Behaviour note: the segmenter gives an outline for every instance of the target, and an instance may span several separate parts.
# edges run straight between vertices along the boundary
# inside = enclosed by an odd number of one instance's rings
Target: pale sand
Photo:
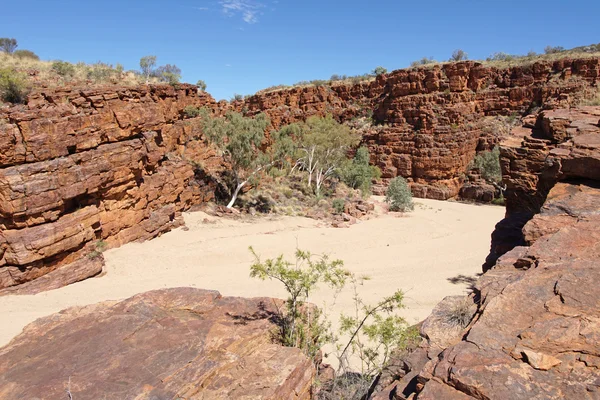
[[[5,345],[29,323],[36,319],[72,306],[85,305],[107,300],[123,299],[149,290],[173,287],[189,286],[220,291],[223,295],[253,297],[286,297],[280,283],[249,278],[249,267],[253,259],[247,247],[252,246],[263,258],[276,256],[283,253],[292,257],[296,246],[314,253],[326,253],[345,262],[345,267],[358,275],[368,275],[371,279],[358,289],[364,301],[373,303],[401,288],[406,294],[406,309],[400,313],[410,322],[415,323],[425,318],[443,297],[466,293],[467,284],[452,284],[448,279],[463,274],[472,277],[479,273],[490,246],[490,235],[496,223],[503,217],[504,208],[495,206],[486,206],[418,199],[415,211],[404,215],[394,213],[361,222],[346,229],[326,227],[321,222],[301,217],[257,218],[250,223],[212,217],[200,212],[184,214],[189,230],[177,229],[149,242],[128,244],[105,252],[106,262],[105,275],[55,290],[31,296],[0,296],[0,346]],[[320,289],[310,300],[317,305],[327,304],[327,310],[334,322],[341,311],[352,312],[351,289],[343,290],[332,307],[330,291]],[[204,223],[206,217],[215,223]]]

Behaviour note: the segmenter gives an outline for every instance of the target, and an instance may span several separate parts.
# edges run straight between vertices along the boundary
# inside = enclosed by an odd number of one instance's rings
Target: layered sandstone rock
[[[506,218],[498,224],[493,236],[491,253],[483,269],[489,269],[498,257],[518,245],[526,244],[521,231],[525,223],[531,219],[533,215],[539,212],[551,188],[560,180],[579,179],[600,180],[600,107],[588,106],[569,109],[547,110],[527,119],[522,127],[515,128],[501,144],[500,149],[501,164],[504,182],[507,187],[505,194],[507,211]]]
[[[518,133],[529,132],[519,148],[515,141],[505,143],[503,172],[508,188],[509,213],[537,212],[521,230],[521,244],[501,256],[492,268],[475,283],[469,300],[475,303],[471,321],[467,326],[450,329],[439,321],[445,315],[449,324],[458,311],[452,304],[438,305],[437,311],[423,323],[422,334],[427,340],[408,359],[411,368],[402,371],[405,377],[390,384],[379,397],[427,399],[564,399],[600,399],[600,287],[597,283],[600,278],[600,178],[598,174],[600,127],[600,107],[587,107],[577,109],[544,112],[526,129],[520,129]],[[543,192],[539,191],[541,181],[549,188]]]
[[[221,162],[201,140],[201,135],[195,125],[183,120],[182,110],[188,105],[215,107],[215,100],[188,84],[175,88],[164,85],[133,88],[58,89],[40,92],[31,96],[27,105],[10,108],[1,115],[4,119],[0,127],[0,269],[0,293],[15,292],[14,288],[50,273],[54,280],[46,278],[44,288],[38,284],[20,286],[16,292],[31,293],[77,281],[99,273],[102,265],[98,249],[151,238],[181,224],[180,211],[212,198],[215,186],[203,173],[203,169],[215,167]],[[192,161],[203,165],[195,168]]]
[[[313,363],[298,349],[273,344],[271,334],[275,305],[274,300],[265,298],[249,299],[220,296],[218,292],[187,288],[180,288],[148,292],[120,302],[107,302],[80,308],[71,308],[32,323],[8,345],[0,350],[0,395],[1,399],[67,398],[66,389],[74,399],[227,399],[286,399],[309,400],[315,371]]]
[[[554,108],[568,105],[579,97],[588,86],[595,83],[600,75],[600,59],[564,59],[554,62],[542,62],[505,69],[486,67],[476,62],[451,63],[433,67],[402,70],[379,76],[372,81],[350,86],[344,85],[300,87],[261,93],[233,104],[236,109],[250,115],[266,111],[275,127],[305,119],[309,116],[331,114],[343,122],[372,113],[375,121],[380,126],[367,130],[362,141],[369,147],[373,163],[381,167],[384,182],[398,175],[408,178],[415,196],[442,199],[447,199],[457,195],[462,184],[461,176],[477,151],[487,150],[494,146],[503,135],[502,126],[492,117],[524,115],[528,110],[538,107]]]

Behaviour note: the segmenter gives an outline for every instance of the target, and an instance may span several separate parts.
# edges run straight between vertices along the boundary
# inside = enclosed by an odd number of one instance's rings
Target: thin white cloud
[[[251,24],[258,22],[258,18],[262,13],[260,10],[266,6],[261,3],[251,0],[220,0],[219,2],[222,8],[222,11],[227,15],[232,16],[237,15],[241,15],[242,18],[246,23]]]
[[[209,10],[209,8],[207,7],[194,7],[196,10],[205,11]]]

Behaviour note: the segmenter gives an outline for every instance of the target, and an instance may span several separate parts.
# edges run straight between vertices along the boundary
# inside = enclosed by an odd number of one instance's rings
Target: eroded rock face
[[[526,241],[521,231],[523,227],[534,215],[540,211],[550,191],[558,181],[582,179],[600,181],[600,107],[589,106],[569,109],[543,111],[537,115],[527,119],[523,127],[515,128],[509,137],[504,140],[500,147],[501,164],[504,182],[507,187],[505,194],[507,213],[505,219],[499,223],[493,235],[490,257],[484,266],[484,270],[489,269],[500,255],[519,245],[525,245]]]
[[[369,115],[369,110],[373,110],[373,118],[378,125],[364,134],[363,143],[369,147],[372,163],[381,168],[384,182],[396,176],[406,177],[411,183],[414,195],[427,198],[446,199],[457,196],[462,183],[461,177],[476,152],[492,148],[504,135],[493,116],[523,115],[530,109],[540,106],[551,108],[569,105],[589,84],[593,84],[600,75],[600,59],[563,60],[553,62],[538,62],[531,65],[505,69],[491,68],[472,61],[448,64],[427,68],[400,70],[378,76],[375,80],[351,86],[341,85],[314,87],[303,87],[260,93],[246,100],[233,103],[234,108],[252,115],[262,111],[269,115],[275,128],[315,115],[332,114],[343,122],[359,116]],[[381,194],[385,186],[373,188]]]
[[[48,274],[54,279],[44,279],[46,288],[62,286],[94,275],[101,271],[99,248],[113,247],[132,241],[152,238],[181,224],[180,212],[191,206],[211,199],[214,193],[214,183],[189,161],[200,163],[207,169],[215,168],[221,163],[202,141],[197,127],[184,120],[182,110],[187,105],[215,107],[215,100],[190,85],[182,85],[177,89],[164,85],[132,88],[57,89],[40,92],[31,96],[26,106],[15,106],[1,115],[8,121],[0,124],[0,255],[0,293],[34,293],[45,288],[39,284],[20,286]],[[56,272],[64,268],[70,269],[70,274]]]
[[[271,336],[274,300],[266,298],[248,299],[219,296],[218,292],[187,288],[177,288],[144,293],[120,302],[107,302],[80,308],[72,308],[34,322],[8,345],[0,350],[0,398],[5,399],[65,398],[70,379],[70,391],[74,399],[172,399],[288,399],[309,400],[315,371],[313,364],[299,349],[285,347],[272,343]]]
[[[597,143],[600,133],[597,117],[600,107],[544,113],[536,121],[552,121],[551,115],[561,115],[560,127],[569,135],[559,134],[561,143],[550,143],[556,139],[525,139],[521,147],[503,148],[504,154],[521,154],[530,158],[513,159],[505,166],[505,181],[520,191],[519,196],[508,197],[521,202],[510,204],[509,211],[519,212],[521,206],[542,202],[537,213],[522,229],[522,244],[505,253],[474,285],[474,291],[470,298],[476,301],[477,308],[469,325],[462,331],[454,332],[440,325],[440,314],[452,315],[442,305],[422,326],[434,331],[422,334],[427,338],[412,357],[421,360],[407,376],[414,377],[410,383],[402,379],[389,386],[384,394],[399,393],[398,398],[433,399],[437,398],[452,399],[600,399],[600,285],[600,181],[597,177],[596,163],[600,160]],[[534,189],[540,180],[546,180],[551,187],[543,196]],[[542,132],[559,132],[559,129],[542,128]],[[543,128],[555,126],[544,122]],[[442,337],[442,341],[429,339]]]

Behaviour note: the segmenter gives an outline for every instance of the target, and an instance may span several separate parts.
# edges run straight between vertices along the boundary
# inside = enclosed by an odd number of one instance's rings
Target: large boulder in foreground
[[[120,302],[106,302],[79,308],[71,308],[32,323],[8,345],[0,350],[0,399],[66,399],[69,388],[74,399],[309,399],[315,370],[313,364],[299,349],[283,347],[272,342],[274,300],[266,298],[247,299],[221,296],[218,292],[189,288],[178,288],[147,292]]]

